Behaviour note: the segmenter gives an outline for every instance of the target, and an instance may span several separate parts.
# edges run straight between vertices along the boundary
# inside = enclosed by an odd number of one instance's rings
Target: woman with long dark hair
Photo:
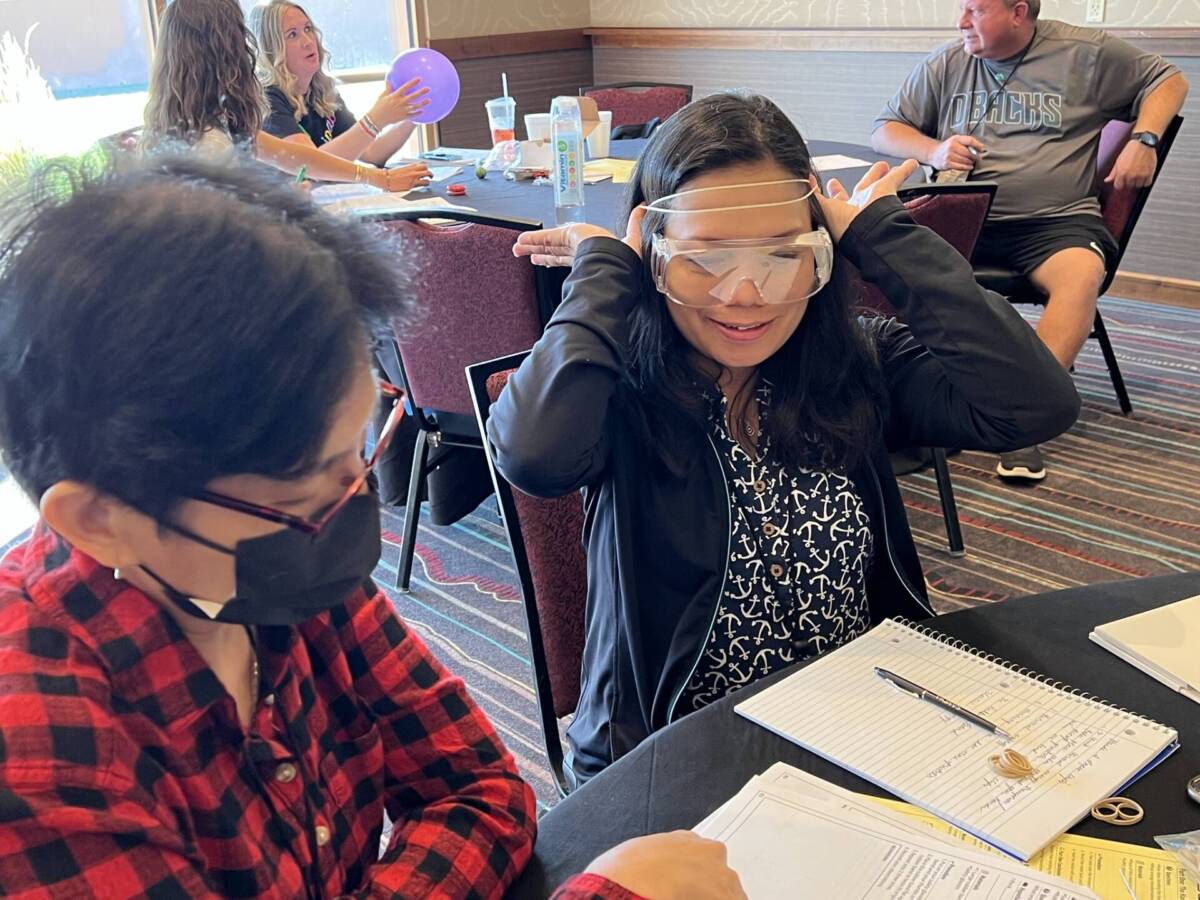
[[[492,410],[488,429],[499,470],[520,489],[547,496],[585,490],[589,588],[581,698],[568,734],[572,775],[581,783],[667,723],[791,663],[843,644],[887,616],[923,617],[933,614],[887,452],[888,447],[947,446],[993,450],[1021,446],[1070,427],[1080,403],[1071,382],[1008,302],[977,287],[969,264],[929,230],[916,226],[893,195],[917,164],[872,167],[851,197],[834,181],[823,194],[804,140],[779,108],[762,96],[724,93],[697,100],[668,120],[646,148],[631,182],[628,231],[623,241],[594,226],[576,225],[522,235],[515,251],[544,264],[574,262],[562,306]],[[855,318],[847,262],[882,289],[907,319]]]

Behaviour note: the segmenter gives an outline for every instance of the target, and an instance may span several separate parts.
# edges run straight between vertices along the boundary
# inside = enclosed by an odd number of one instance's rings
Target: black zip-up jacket
[[[558,496],[581,488],[585,491],[588,598],[580,701],[568,734],[572,774],[580,784],[674,719],[676,703],[702,653],[723,591],[730,530],[730,501],[721,463],[707,433],[697,432],[694,452],[668,475],[654,460],[658,451],[636,440],[625,404],[639,402],[623,384],[627,364],[628,314],[641,288],[640,258],[615,238],[594,238],[581,243],[560,305],[539,342],[491,409],[488,430],[499,469],[514,486],[537,496]],[[977,286],[970,265],[936,234],[914,223],[896,198],[876,200],[856,217],[837,249],[902,312],[907,324],[881,317],[861,320],[878,353],[889,398],[881,435],[851,475],[869,514],[877,547],[866,588],[872,619],[931,616],[919,561],[887,454],[888,447],[935,446],[1004,451],[1052,439],[1074,423],[1080,402],[1070,377],[1006,300]]]

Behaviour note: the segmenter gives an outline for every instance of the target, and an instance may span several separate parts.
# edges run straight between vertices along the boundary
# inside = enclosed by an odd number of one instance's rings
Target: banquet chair
[[[555,284],[546,268],[533,266],[527,258],[515,258],[511,250],[520,232],[541,229],[541,223],[522,219],[493,217],[462,210],[440,208],[436,211],[411,209],[362,216],[377,225],[392,240],[410,272],[410,293],[417,311],[410,321],[393,329],[394,341],[380,353],[385,372],[405,390],[408,408],[418,429],[410,474],[396,587],[408,590],[425,481],[431,470],[445,462],[448,453],[481,453],[482,443],[463,369],[470,362],[530,348],[538,339],[555,301]],[[430,452],[441,448],[441,453],[433,459]]]
[[[546,756],[561,796],[570,790],[564,771],[564,754],[558,720],[574,712],[578,702],[585,631],[585,611],[587,595],[587,560],[583,542],[584,510],[582,494],[577,491],[554,499],[536,498],[513,488],[495,468],[491,447],[483,441],[522,595]],[[491,404],[497,399],[513,373],[528,354],[520,353],[466,367],[480,434],[485,434]]]
[[[615,84],[580,87],[579,94],[595,100],[599,109],[612,112],[613,139],[633,137],[649,138],[660,122],[665,120],[691,101],[693,89],[690,85],[644,82],[628,82]]]
[[[1164,132],[1157,148],[1157,162],[1154,179],[1147,187],[1118,189],[1104,180],[1132,134],[1132,123],[1113,120],[1102,129],[1097,164],[1097,182],[1102,217],[1107,228],[1117,242],[1118,250],[1112,259],[1106,260],[1105,276],[1098,295],[1103,296],[1112,283],[1141,214],[1183,122],[1182,117],[1176,116]],[[975,275],[984,286],[1007,297],[1011,302],[1045,305],[1048,298],[1031,280],[1013,270],[992,266],[978,266]],[[1098,340],[1122,413],[1128,415],[1133,409],[1098,303],[1090,336]]]
[[[914,221],[931,229],[945,240],[966,259],[970,259],[995,195],[995,182],[965,182],[920,185],[901,189],[898,194]],[[949,554],[954,557],[963,556],[965,551],[956,503],[944,448],[931,448],[932,459],[947,536]],[[902,317],[879,289],[863,282],[859,299],[862,305],[881,315]]]

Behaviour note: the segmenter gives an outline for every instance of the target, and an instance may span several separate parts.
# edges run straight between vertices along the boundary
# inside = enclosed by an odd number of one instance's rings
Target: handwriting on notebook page
[[[891,620],[738,705],[737,712],[847,768],[1024,858],[1085,814],[1093,802],[1110,794],[1172,744],[1175,734],[1164,727],[1063,690],[923,634]],[[898,674],[996,724],[1015,738],[1011,744],[988,731],[893,687],[873,673],[876,666]],[[988,758],[1008,745],[1025,755],[1035,768],[1032,776],[1017,780],[998,778]]]

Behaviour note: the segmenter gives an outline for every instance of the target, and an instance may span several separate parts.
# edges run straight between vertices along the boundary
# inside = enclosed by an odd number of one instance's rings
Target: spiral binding
[[[925,625],[918,625],[905,617],[895,617],[889,620],[923,637],[1001,668],[1055,690],[1110,712],[1121,714],[1126,718],[1165,734],[1176,733],[1174,729],[1148,717],[1107,701],[1060,681],[1055,680],[992,654],[986,653],[959,639],[940,633]]]

